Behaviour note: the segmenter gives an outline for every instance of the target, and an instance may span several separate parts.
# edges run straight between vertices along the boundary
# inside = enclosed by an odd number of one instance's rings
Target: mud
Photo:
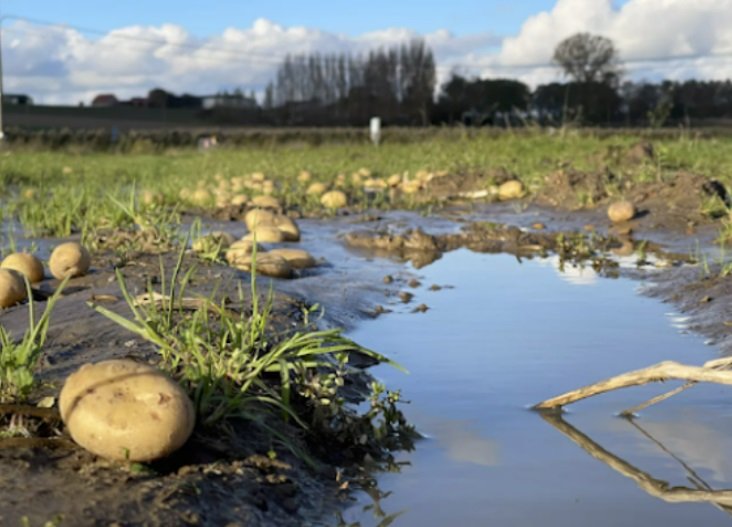
[[[0,440],[0,493],[5,498],[0,513],[0,525],[21,525],[27,519],[30,525],[42,525],[57,518],[65,525],[299,525],[322,517],[336,505],[338,495],[332,470],[324,465],[319,472],[285,450],[275,447],[276,457],[267,456],[274,446],[256,428],[245,423],[233,423],[225,436],[214,430],[198,429],[190,442],[170,460],[143,466],[110,463],[99,459],[75,446],[63,432],[59,422],[45,431],[34,425],[33,417],[25,417],[25,427],[57,440],[45,443]],[[130,315],[113,275],[113,264],[118,262],[115,254],[96,255],[93,273],[70,282],[55,310],[44,357],[41,375],[44,385],[37,397],[57,395],[61,379],[85,362],[122,357],[132,357],[138,360],[153,360],[156,352],[150,345],[89,308],[87,302],[95,302],[126,316]],[[160,257],[147,254],[137,254],[121,269],[133,295],[144,292],[148,282],[157,283],[160,279]],[[199,293],[208,294],[214,286],[233,291],[233,284],[244,276],[224,266],[205,265],[198,262],[200,270],[191,286]],[[286,328],[301,317],[303,305],[301,300],[276,292],[273,297],[272,322],[275,327]],[[27,322],[26,306],[19,306],[3,313],[3,325],[14,334],[22,333]],[[171,269],[175,260],[175,254],[167,253],[161,256],[164,268]],[[47,281],[40,286],[39,297],[56,287],[55,281]],[[237,306],[231,308],[249,310],[249,305]],[[284,430],[296,438],[296,430]]]

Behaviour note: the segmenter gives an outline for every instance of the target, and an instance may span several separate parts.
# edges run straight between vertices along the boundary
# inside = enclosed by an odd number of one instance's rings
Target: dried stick
[[[622,411],[620,415],[624,417],[630,417],[634,415],[648,407],[661,402],[696,385],[698,382],[692,381],[667,392],[652,398],[642,403]],[[726,358],[716,359],[704,363],[703,367],[723,370],[732,367],[732,357],[724,357]]]
[[[566,393],[543,401],[535,405],[533,409],[540,410],[557,409],[563,406],[600,394],[627,387],[647,384],[653,382],[662,382],[673,379],[697,382],[711,382],[728,385],[732,385],[732,371],[723,371],[713,368],[686,365],[672,361],[665,361],[652,366],[625,373]]]
[[[583,449],[592,457],[602,462],[620,474],[631,479],[647,493],[666,502],[672,503],[695,502],[705,502],[725,508],[732,506],[732,490],[721,490],[693,489],[686,487],[671,486],[668,482],[655,478],[607,450],[590,438],[556,415],[543,414],[543,418],[568,438]]]

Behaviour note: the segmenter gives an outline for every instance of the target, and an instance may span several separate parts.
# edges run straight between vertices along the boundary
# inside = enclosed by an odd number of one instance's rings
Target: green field
[[[494,132],[438,130],[418,133],[414,141],[386,142],[378,148],[364,141],[329,142],[315,147],[298,141],[260,146],[224,147],[204,152],[193,149],[167,149],[157,153],[108,153],[7,147],[0,158],[0,184],[3,216],[16,218],[34,235],[64,236],[102,226],[113,227],[128,224],[131,216],[114,203],[115,199],[129,204],[132,196],[147,194],[148,200],[167,207],[176,206],[181,211],[215,208],[217,186],[233,194],[229,184],[233,179],[246,178],[257,172],[271,182],[269,191],[288,207],[317,212],[321,207],[317,199],[305,194],[306,186],[320,180],[329,188],[340,187],[348,194],[350,205],[357,209],[364,204],[363,180],[385,180],[394,174],[410,180],[421,171],[455,174],[485,175],[486,186],[491,184],[491,174],[501,171],[522,180],[530,195],[541,190],[547,175],[561,168],[589,172],[610,170],[633,182],[666,181],[679,171],[689,171],[719,180],[727,186],[732,182],[732,137],[703,137],[692,132],[667,133],[652,139],[655,155],[651,158],[629,163],[625,153],[649,136],[641,132],[612,134],[575,131],[548,133],[544,131]],[[388,208],[415,208],[418,202],[408,196],[393,196],[376,201],[377,206]],[[255,185],[235,191],[251,197],[263,191]],[[190,198],[197,188],[206,188],[211,192],[209,197]],[[309,182],[298,181],[298,176],[305,169],[312,174]],[[361,177],[355,179],[350,175],[361,170]]]

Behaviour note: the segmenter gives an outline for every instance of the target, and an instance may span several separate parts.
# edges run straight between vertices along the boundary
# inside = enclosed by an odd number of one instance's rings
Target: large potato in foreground
[[[149,461],[165,457],[182,446],[192,433],[195,422],[195,415],[192,403],[180,386],[160,371],[150,366],[124,359],[103,361],[95,364],[86,364],[67,378],[59,398],[60,414],[74,441],[94,454],[113,460]]]
[[[624,201],[613,202],[608,208],[607,214],[610,220],[614,223],[619,223],[631,220],[636,214],[635,206],[629,201],[623,200]]]
[[[0,308],[4,308],[12,306],[26,298],[27,294],[26,286],[21,274],[17,271],[10,269],[0,268]]]
[[[43,266],[39,259],[32,254],[19,252],[10,254],[0,263],[0,268],[11,269],[19,272],[25,275],[31,283],[37,283],[44,279],[44,271]]]
[[[49,260],[49,268],[52,275],[57,279],[61,280],[67,277],[76,277],[85,275],[89,269],[91,262],[91,257],[87,249],[78,243],[74,242],[67,242],[56,247],[52,253]]]

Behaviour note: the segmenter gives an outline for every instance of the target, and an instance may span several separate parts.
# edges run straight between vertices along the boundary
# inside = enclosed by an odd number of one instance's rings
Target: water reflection
[[[426,417],[419,420],[421,429],[425,431],[428,438],[433,438],[444,451],[446,456],[453,461],[473,464],[478,466],[489,467],[497,465],[499,461],[499,443],[495,440],[484,437],[474,428],[474,423],[468,420],[442,419]]]
[[[633,480],[643,490],[650,495],[669,503],[709,503],[732,515],[732,489],[713,489],[686,460],[669,448],[655,435],[630,418],[626,420],[651,442],[649,443],[659,449],[682,467],[691,486],[671,486],[669,482],[655,477],[601,446],[599,443],[570,424],[557,414],[545,413],[542,418],[590,455],[618,473]],[[699,445],[689,450],[698,456],[703,453],[703,446]],[[673,428],[671,438],[678,445],[678,430]],[[705,430],[698,430],[699,435],[693,434],[698,438]],[[706,456],[702,455],[697,459],[708,460]]]

